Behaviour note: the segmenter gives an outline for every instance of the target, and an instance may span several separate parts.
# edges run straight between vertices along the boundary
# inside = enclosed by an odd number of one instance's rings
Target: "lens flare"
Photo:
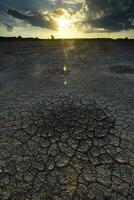
[[[65,79],[64,84],[66,87],[68,83]]]
[[[67,66],[65,64],[63,68],[64,72],[67,72]]]

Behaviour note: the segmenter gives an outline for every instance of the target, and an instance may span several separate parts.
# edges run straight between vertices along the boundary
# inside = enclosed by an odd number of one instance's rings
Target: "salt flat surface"
[[[0,151],[0,197],[2,200],[11,199],[30,199],[34,200],[47,199],[57,200],[66,199],[78,199],[115,200],[119,199],[124,200],[134,200],[134,139],[134,64],[134,43],[127,41],[110,41],[62,40],[60,41],[28,42],[1,42],[0,45]]]

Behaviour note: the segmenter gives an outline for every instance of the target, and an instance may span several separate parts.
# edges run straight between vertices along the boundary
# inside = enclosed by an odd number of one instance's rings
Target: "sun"
[[[70,20],[66,18],[62,17],[61,17],[57,19],[57,23],[58,23],[59,30],[62,30],[69,27],[70,25]]]
[[[71,16],[61,15],[63,16],[60,16],[56,18],[57,30],[57,36],[60,38],[71,38],[73,33],[75,33],[74,25],[73,18],[72,20]]]

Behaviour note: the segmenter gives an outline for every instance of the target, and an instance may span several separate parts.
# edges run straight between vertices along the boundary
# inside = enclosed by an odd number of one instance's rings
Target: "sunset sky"
[[[57,38],[80,38],[103,37],[109,37],[113,38],[122,37],[134,38],[134,0],[0,0],[0,36],[16,36],[29,37],[50,38],[51,35],[53,35]]]

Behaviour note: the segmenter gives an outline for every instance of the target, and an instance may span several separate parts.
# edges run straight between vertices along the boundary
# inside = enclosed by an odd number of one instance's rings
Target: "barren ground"
[[[3,200],[110,200],[134,200],[134,93],[134,44],[126,41],[102,41],[69,40],[67,41],[21,42],[1,42],[0,45],[0,199]],[[63,71],[65,66],[68,71]]]

